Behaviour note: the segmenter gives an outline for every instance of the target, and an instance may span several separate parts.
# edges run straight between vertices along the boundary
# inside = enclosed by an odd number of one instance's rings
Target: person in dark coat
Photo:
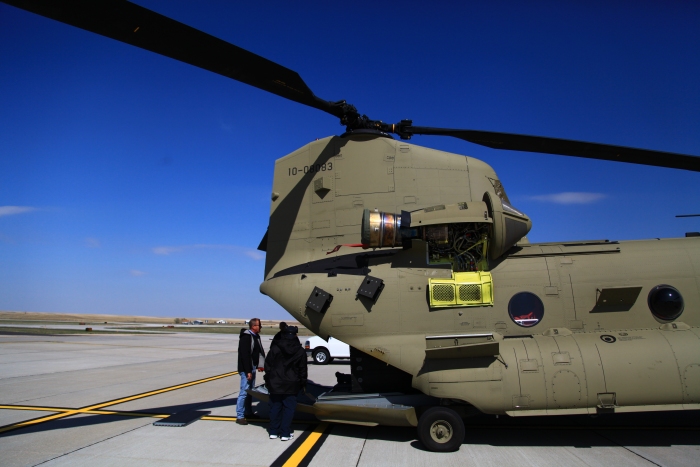
[[[277,333],[275,335],[272,340],[274,341],[272,342],[279,340],[281,337],[283,332],[288,326],[289,325],[285,322],[281,322],[280,321],[279,326],[280,331]]]
[[[307,356],[296,335],[298,331],[297,326],[287,326],[281,333],[281,337],[272,343],[270,350],[265,360],[265,376],[266,386],[270,395],[270,421],[269,436],[271,440],[279,437],[282,441],[287,441],[292,438],[291,429],[291,424],[296,406],[296,397],[300,390],[305,390],[307,379]]]
[[[261,323],[259,318],[254,318],[249,321],[249,329],[241,331],[239,339],[238,354],[238,371],[241,378],[240,387],[237,402],[237,418],[236,423],[243,425],[248,425],[247,418],[252,415],[252,397],[247,394],[246,390],[255,386],[255,379],[256,371],[263,371],[264,366],[265,354],[259,333],[261,328]]]
[[[276,333],[272,340],[272,342],[274,342],[278,340],[282,337],[284,331],[288,326],[289,325],[285,322],[280,322],[279,326],[280,332]],[[301,346],[301,341],[299,341],[299,342]],[[298,338],[297,336],[297,340],[299,340]]]

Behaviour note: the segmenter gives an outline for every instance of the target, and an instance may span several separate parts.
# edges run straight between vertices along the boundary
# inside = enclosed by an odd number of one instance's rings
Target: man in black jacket
[[[254,318],[249,320],[249,330],[242,330],[239,338],[238,355],[238,371],[241,378],[240,385],[240,389],[237,401],[237,418],[236,423],[243,425],[248,425],[246,417],[252,416],[252,398],[247,394],[246,390],[255,386],[255,379],[256,371],[263,371],[265,358],[265,354],[259,333],[261,328],[260,319]]]
[[[300,390],[305,389],[307,380],[307,356],[296,335],[298,331],[297,326],[288,326],[283,330],[280,339],[274,341],[265,360],[265,376],[266,386],[270,395],[270,422],[269,436],[271,440],[279,437],[282,441],[288,441],[291,437],[291,424],[296,406],[296,397]]]

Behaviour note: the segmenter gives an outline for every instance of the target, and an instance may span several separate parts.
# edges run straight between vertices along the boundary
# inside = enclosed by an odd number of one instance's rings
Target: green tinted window
[[[682,314],[684,307],[683,299],[679,291],[670,285],[660,285],[653,288],[650,292],[648,298],[648,305],[653,314],[658,318],[664,320],[673,320],[677,318]]]

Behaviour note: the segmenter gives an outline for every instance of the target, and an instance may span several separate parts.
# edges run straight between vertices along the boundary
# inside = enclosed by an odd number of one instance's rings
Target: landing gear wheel
[[[312,354],[314,362],[317,364],[322,365],[328,364],[331,359],[328,351],[324,348],[320,348],[314,350]]]
[[[454,411],[445,407],[432,407],[423,413],[420,418],[417,426],[418,434],[418,438],[427,449],[434,452],[449,452],[456,451],[461,445],[465,436],[465,429],[464,424],[460,416]]]

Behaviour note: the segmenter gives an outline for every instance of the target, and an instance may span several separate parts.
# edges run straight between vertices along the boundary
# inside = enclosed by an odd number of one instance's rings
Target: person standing
[[[297,402],[296,397],[300,390],[305,390],[307,381],[307,356],[297,337],[298,328],[294,326],[287,326],[281,333],[281,337],[272,344],[268,355],[265,361],[265,376],[266,386],[270,395],[270,421],[269,436],[271,440],[279,438],[283,441],[287,441],[293,437],[291,433],[291,425]]]
[[[281,337],[283,332],[288,326],[289,325],[285,322],[280,322],[279,325],[279,332],[275,334],[275,335],[272,340],[273,342],[279,340]]]
[[[242,331],[239,338],[238,355],[238,371],[241,378],[240,385],[240,389],[237,401],[237,416],[236,423],[242,425],[248,425],[247,417],[252,416],[252,397],[245,391],[255,386],[255,381],[256,371],[263,371],[264,367],[265,355],[260,336],[261,323],[259,318],[253,318],[249,320],[249,329]]]

